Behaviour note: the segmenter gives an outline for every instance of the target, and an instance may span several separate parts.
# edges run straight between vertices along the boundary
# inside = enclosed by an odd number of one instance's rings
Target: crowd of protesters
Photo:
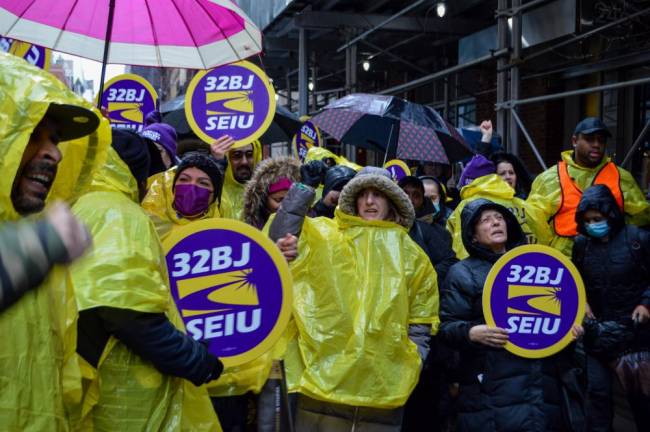
[[[153,111],[141,133],[111,128],[103,114],[48,74],[10,55],[0,54],[0,99],[4,115],[0,128],[0,165],[5,173],[0,181],[0,332],[0,430],[15,431],[208,431],[287,430],[289,422],[299,431],[612,431],[615,413],[614,392],[622,392],[639,431],[650,430],[650,235],[650,205],[631,174],[607,157],[608,126],[595,117],[580,121],[558,163],[533,179],[517,156],[491,148],[492,126],[488,120],[479,126],[484,136],[456,182],[445,164],[420,162],[414,174],[395,181],[384,168],[361,167],[320,147],[310,150],[304,162],[290,157],[263,158],[259,141],[239,148],[228,135],[209,145],[179,149],[175,130]],[[235,218],[267,233],[291,266],[294,306],[284,346],[243,365],[227,368],[201,343],[186,334],[171,296],[161,242],[178,228],[196,220]],[[573,342],[556,354],[538,360],[521,357],[504,350],[509,332],[486,324],[481,301],[484,283],[494,263],[506,252],[523,244],[550,245],[572,259],[585,282],[587,306],[583,323],[572,328]],[[280,403],[279,367],[285,367],[288,404]]]

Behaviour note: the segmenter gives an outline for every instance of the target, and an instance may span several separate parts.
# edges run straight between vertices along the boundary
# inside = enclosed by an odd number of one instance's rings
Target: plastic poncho
[[[330,151],[322,147],[311,147],[308,151],[304,161],[305,164],[311,161],[318,160],[322,160],[326,158],[330,158],[334,159],[337,165],[341,165],[349,167],[357,171],[361,170],[362,166],[349,161],[345,157],[336,155]]]
[[[102,171],[93,180],[90,192],[80,198],[72,209],[85,224],[93,237],[94,245],[93,251],[72,265],[70,281],[74,289],[79,311],[102,306],[152,313],[165,313],[177,327],[182,328],[182,322],[172,301],[168,285],[165,259],[153,224],[138,204],[138,191],[136,183],[128,168],[113,149],[109,149],[107,160]],[[161,374],[154,366],[131,351],[112,336],[107,343],[96,370],[79,357],[84,373],[84,393],[81,407],[74,413],[75,429],[87,431],[160,431],[214,431],[220,428],[206,390],[180,378]]]
[[[173,183],[176,173],[176,167],[173,167],[166,171],[150,177],[150,185],[147,194],[141,204],[143,208],[153,221],[161,241],[165,239],[173,230],[173,228],[186,225],[193,221],[179,215],[173,207],[174,198],[173,187]],[[205,215],[200,219],[215,218],[220,217],[217,201],[215,201],[209,207]]]
[[[245,183],[241,183],[236,180],[232,168],[232,164],[229,159],[230,155],[228,153],[228,164],[225,173],[221,199],[220,212],[222,217],[239,220],[243,220],[243,212],[244,204],[243,199]],[[262,160],[262,151],[260,141],[255,141],[253,144],[253,157],[255,166]]]
[[[289,392],[298,392],[317,399],[340,404],[388,409],[403,406],[418,381],[421,363],[416,346],[408,337],[408,324],[431,324],[434,335],[438,326],[438,292],[435,271],[426,255],[409,237],[406,229],[392,222],[384,221],[366,221],[358,217],[347,215],[337,208],[334,219],[322,218],[306,218],[298,244],[299,255],[291,265],[294,287],[293,324],[298,333],[289,343],[285,357]]]
[[[527,202],[528,206],[541,213],[545,222],[544,227],[550,238],[549,245],[557,249],[567,256],[571,257],[574,239],[555,235],[551,219],[557,212],[561,204],[561,190],[559,181],[557,164],[538,175],[533,184]],[[650,206],[635,180],[629,172],[621,167],[617,167],[620,175],[620,184],[624,199],[624,210],[626,217],[626,222],[634,225],[643,226],[650,223]],[[562,159],[567,163],[569,174],[580,189],[584,190],[590,186],[601,167],[610,161],[610,157],[604,157],[600,164],[593,168],[582,167],[573,160],[573,150],[562,152]]]
[[[78,380],[71,376],[71,386],[65,386],[70,392],[64,396],[64,364],[73,358],[76,347],[76,326],[77,312],[73,294],[63,282],[67,273],[64,267],[55,267],[41,286],[27,293],[15,304],[0,314],[0,332],[2,339],[0,346],[0,431],[64,431],[69,429],[63,402],[78,396]],[[71,92],[64,84],[50,74],[14,56],[0,52],[0,173],[0,222],[17,220],[21,217],[14,209],[10,196],[13,183],[23,154],[33,130],[43,117],[50,103],[72,104],[94,109],[92,105]],[[84,138],[60,143],[59,147],[63,157],[54,183],[48,197],[48,203],[58,198],[71,202],[84,190],[106,151],[110,141],[109,121],[105,120],[94,133]]]
[[[535,209],[530,207],[525,201],[515,196],[515,192],[502,178],[495,174],[491,174],[476,179],[461,189],[460,195],[462,200],[447,220],[447,228],[452,236],[452,247],[458,259],[461,260],[469,256],[462,242],[461,217],[460,216],[463,209],[468,202],[481,198],[487,199],[508,208],[516,217],[526,237],[529,244],[547,244],[550,239],[546,227],[546,222],[543,215]]]
[[[172,187],[176,169],[175,167],[152,178],[151,187],[141,205],[153,221],[159,236],[163,241],[175,228],[191,223],[188,219],[178,217],[177,212],[172,208],[173,198]],[[206,385],[211,396],[226,396],[241,395],[251,391],[259,393],[268,377],[271,365],[267,355],[244,365],[226,368],[218,379]],[[219,218],[219,211],[215,202],[210,207],[207,213],[202,219]]]

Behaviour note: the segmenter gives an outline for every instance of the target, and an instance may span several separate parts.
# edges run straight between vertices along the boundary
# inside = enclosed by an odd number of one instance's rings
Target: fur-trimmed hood
[[[357,196],[365,189],[370,188],[374,188],[385,194],[388,199],[393,203],[402,221],[402,225],[409,230],[415,219],[415,211],[410,200],[406,194],[390,177],[388,171],[381,169],[376,169],[367,173],[361,172],[354,177],[342,190],[339,200],[339,207],[344,213],[357,216],[356,200]],[[386,171],[385,175],[382,171]]]
[[[244,204],[243,220],[247,223],[257,228],[261,229],[268,220],[269,214],[266,208],[266,202],[269,186],[283,177],[287,178],[293,182],[299,182],[301,178],[300,175],[300,161],[291,157],[277,157],[260,161],[256,166],[252,177],[246,184],[243,198]]]

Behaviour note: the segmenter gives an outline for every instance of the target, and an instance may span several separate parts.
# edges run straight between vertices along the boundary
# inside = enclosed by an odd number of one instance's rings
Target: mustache
[[[57,165],[49,162],[43,161],[39,161],[35,162],[32,162],[25,166],[23,170],[23,175],[46,174],[50,175],[54,177],[57,172]]]

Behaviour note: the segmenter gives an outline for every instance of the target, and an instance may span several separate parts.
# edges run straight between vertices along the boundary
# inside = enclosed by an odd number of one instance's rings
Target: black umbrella
[[[341,142],[385,153],[386,157],[395,156],[399,158],[443,163],[447,164],[465,159],[473,154],[458,131],[445,120],[433,109],[423,105],[412,103],[397,97],[366,94],[351,94],[328,105],[318,114],[311,119],[313,123]]]

